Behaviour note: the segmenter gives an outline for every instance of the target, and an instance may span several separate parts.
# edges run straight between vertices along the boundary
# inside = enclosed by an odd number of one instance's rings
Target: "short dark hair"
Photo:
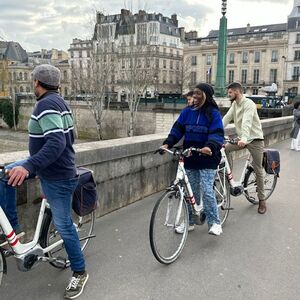
[[[299,105],[300,105],[300,101],[298,101],[294,103],[294,109],[298,109]]]
[[[186,99],[188,97],[192,97],[193,95],[193,91],[189,91],[189,92],[185,94]]]
[[[231,89],[238,90],[241,92],[243,92],[243,88],[241,84],[237,82],[234,82],[230,84],[227,86],[227,89]]]
[[[43,83],[38,80],[40,86],[47,90],[54,90],[54,91],[58,90],[59,87],[57,86],[53,86]]]

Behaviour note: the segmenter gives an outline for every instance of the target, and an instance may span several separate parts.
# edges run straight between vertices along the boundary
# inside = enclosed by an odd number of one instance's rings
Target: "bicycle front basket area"
[[[75,213],[80,216],[84,216],[89,214],[98,207],[98,199],[97,195],[96,184],[93,177],[92,171],[88,169],[81,167],[77,167],[77,173],[79,177],[78,184],[74,192],[72,202],[72,207]]]

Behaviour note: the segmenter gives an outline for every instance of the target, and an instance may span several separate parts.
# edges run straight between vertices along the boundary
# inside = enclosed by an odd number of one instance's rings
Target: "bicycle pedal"
[[[57,257],[55,260],[56,265],[57,265],[62,268],[68,268],[70,265],[70,261],[62,257]]]
[[[221,207],[221,210],[233,210],[235,209],[231,207],[229,208],[225,208]]]

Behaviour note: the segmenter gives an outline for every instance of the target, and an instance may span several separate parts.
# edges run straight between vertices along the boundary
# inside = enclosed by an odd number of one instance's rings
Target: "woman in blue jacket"
[[[215,235],[220,235],[222,230],[214,189],[214,181],[217,167],[221,159],[221,155],[220,150],[224,142],[224,131],[221,114],[216,103],[213,98],[214,91],[212,87],[205,83],[200,83],[195,88],[193,92],[194,102],[194,106],[185,108],[181,113],[163,144],[162,148],[171,148],[184,137],[183,145],[184,149],[191,147],[200,148],[202,155],[195,154],[185,158],[184,162],[186,171],[195,197],[198,204],[200,204],[200,196],[202,192],[203,198],[204,212],[206,217],[209,229],[209,233]],[[189,210],[189,231],[194,230],[194,224],[191,207]],[[182,233],[184,228],[177,228],[177,233]]]

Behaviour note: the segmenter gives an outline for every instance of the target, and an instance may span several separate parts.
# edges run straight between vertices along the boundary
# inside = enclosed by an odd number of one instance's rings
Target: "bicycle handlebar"
[[[177,148],[176,147],[173,151],[169,149],[164,148],[160,148],[155,151],[154,154],[158,153],[163,154],[166,152],[174,156],[181,156],[188,157],[192,155],[192,152],[196,152],[200,155],[204,155],[201,151],[201,149],[199,148],[191,147],[186,149],[182,151],[181,151]]]
[[[233,145],[237,145],[239,140],[241,139],[239,137],[233,138],[231,138],[227,136],[225,136],[224,139],[225,142],[228,143],[229,143]]]

